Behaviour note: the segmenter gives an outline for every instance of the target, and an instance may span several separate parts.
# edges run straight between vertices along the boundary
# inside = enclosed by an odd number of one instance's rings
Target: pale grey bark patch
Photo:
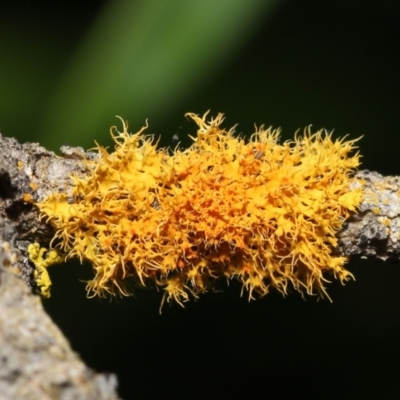
[[[84,155],[79,158],[74,151],[64,153],[64,157],[59,157],[36,144],[19,144],[15,139],[5,138],[0,135],[0,399],[36,400],[55,399],[79,399],[100,400],[117,399],[117,378],[112,374],[98,374],[88,368],[72,350],[61,332],[44,311],[40,297],[32,293],[35,288],[33,277],[34,267],[27,258],[27,247],[30,243],[37,242],[48,246],[54,232],[45,222],[39,220],[38,209],[26,199],[42,200],[48,191],[68,190],[70,186],[70,176],[72,172],[85,173],[85,167],[82,162]]]

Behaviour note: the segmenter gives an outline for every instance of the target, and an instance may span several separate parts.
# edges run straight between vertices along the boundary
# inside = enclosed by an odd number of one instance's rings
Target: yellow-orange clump
[[[238,278],[253,298],[253,291],[265,296],[271,286],[286,294],[289,281],[297,291],[324,294],[324,272],[331,272],[343,282],[351,275],[344,267],[346,259],[331,253],[337,243],[336,234],[345,220],[361,201],[361,191],[349,189],[352,170],[360,164],[358,155],[348,155],[354,148],[354,141],[333,140],[326,132],[311,133],[309,129],[293,142],[278,143],[279,132],[260,127],[248,142],[221,128],[222,114],[209,121],[189,113],[199,128],[191,148],[183,151],[176,149],[171,156],[166,150],[158,150],[150,138],[143,135],[144,127],[137,134],[129,135],[125,122],[121,133],[112,128],[111,133],[117,145],[112,154],[98,145],[99,160],[86,160],[90,173],[84,179],[74,175],[72,196],[65,194],[50,194],[38,207],[56,229],[55,241],[68,256],[90,261],[96,273],[94,279],[87,284],[88,295],[129,294],[128,278],[132,277],[141,286],[152,282],[164,288],[166,300],[174,299],[179,303],[188,300],[189,291],[195,296],[211,287],[217,278]]]

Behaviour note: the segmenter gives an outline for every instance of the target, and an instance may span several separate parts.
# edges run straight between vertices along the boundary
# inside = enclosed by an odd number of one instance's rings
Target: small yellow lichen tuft
[[[58,250],[55,249],[49,250],[45,248],[41,248],[39,243],[33,243],[28,246],[28,252],[30,261],[34,263],[36,267],[34,274],[34,278],[42,296],[46,298],[50,298],[51,281],[47,269],[50,265],[57,264],[63,262],[64,258],[60,255]]]
[[[240,279],[252,299],[255,292],[264,296],[272,286],[286,295],[289,282],[297,291],[324,294],[324,274],[330,272],[343,282],[352,276],[344,267],[346,258],[331,254],[337,243],[336,234],[345,220],[361,201],[361,189],[350,190],[352,171],[360,164],[358,155],[349,156],[354,147],[354,141],[333,140],[330,134],[322,131],[312,134],[309,128],[293,142],[278,143],[279,132],[261,127],[255,132],[248,143],[220,127],[223,120],[222,113],[209,121],[189,113],[199,128],[192,147],[183,151],[177,149],[171,157],[165,150],[157,150],[152,138],[143,136],[144,127],[138,134],[130,135],[124,122],[122,134],[112,128],[112,135],[117,145],[113,153],[108,153],[104,147],[98,146],[99,159],[85,161],[91,173],[83,179],[73,175],[73,191],[70,197],[65,194],[52,194],[39,205],[43,217],[47,218],[57,230],[54,242],[71,257],[91,261],[97,275],[87,285],[88,295],[120,294],[129,295],[128,278],[132,277],[141,286],[151,281],[164,288],[166,300],[187,301],[189,292],[195,296],[213,286],[216,278]]]
[[[22,199],[23,197],[23,201],[27,203],[32,202],[33,200],[33,198],[31,194],[29,193],[24,193]]]

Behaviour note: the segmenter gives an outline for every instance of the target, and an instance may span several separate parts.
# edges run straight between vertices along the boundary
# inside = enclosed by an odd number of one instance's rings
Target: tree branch
[[[39,221],[37,208],[31,203],[31,199],[39,199],[49,190],[68,187],[69,174],[73,171],[82,171],[83,167],[78,159],[74,159],[72,152],[61,158],[35,144],[20,145],[18,141],[0,136],[0,324],[0,399],[66,399],[75,398],[96,400],[101,399],[117,399],[116,389],[117,381],[115,375],[96,374],[87,367],[71,349],[66,339],[44,311],[39,297],[28,288],[35,288],[35,282],[33,278],[34,268],[27,258],[27,245],[35,241],[48,244],[52,234],[52,228]]]
[[[348,221],[344,224],[343,228],[338,234],[339,239],[338,254],[346,256],[355,256],[363,258],[373,258],[385,261],[389,259],[399,259],[400,250],[400,178],[395,176],[389,176],[385,177],[378,173],[365,170],[357,173],[355,177],[361,179],[363,183],[361,186],[363,193],[363,199],[357,210]]]
[[[27,392],[36,393],[38,399],[45,394],[53,398],[66,398],[67,393],[76,393],[78,398],[111,399],[116,398],[115,389],[116,381],[113,376],[96,375],[84,366],[70,348],[58,329],[45,314],[37,296],[30,294],[37,291],[36,266],[29,260],[28,246],[35,243],[48,248],[55,232],[52,226],[39,218],[39,211],[34,202],[41,202],[49,193],[61,193],[71,196],[72,187],[71,174],[84,177],[89,171],[85,160],[97,160],[97,153],[85,152],[82,148],[62,147],[60,157],[38,145],[30,143],[20,144],[14,139],[0,136],[0,316],[0,347],[2,351],[0,383],[0,394],[6,393],[9,398],[25,398]],[[333,250],[336,255],[348,257],[375,258],[383,260],[400,257],[400,206],[399,202],[400,180],[396,177],[384,177],[376,172],[358,171],[350,189],[360,188],[364,196],[356,212],[352,213],[337,236],[339,245]],[[258,161],[263,156],[262,149],[254,152],[254,160]],[[151,207],[158,208],[159,204],[154,200]],[[24,286],[18,276],[24,281]]]

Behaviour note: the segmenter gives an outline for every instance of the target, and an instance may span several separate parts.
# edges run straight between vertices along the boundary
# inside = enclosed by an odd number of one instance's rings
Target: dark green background
[[[162,145],[170,145],[172,136],[177,130],[182,139],[195,132],[195,126],[182,117],[187,110],[201,114],[208,109],[226,114],[226,127],[239,123],[237,132],[252,133],[254,123],[283,127],[282,139],[292,138],[295,131],[310,124],[315,128],[335,129],[336,136],[364,137],[359,143],[364,167],[385,174],[400,174],[398,129],[399,125],[400,3],[396,1],[326,0],[282,1],[274,3],[251,1],[248,9],[240,7],[241,1],[204,2],[204,15],[200,15],[199,2],[133,2],[138,10],[114,16],[108,2],[100,1],[77,5],[72,2],[15,2],[3,6],[0,16],[0,128],[3,135],[16,137],[23,141],[38,141],[55,150],[65,143],[91,147],[94,140],[111,146],[108,130],[117,113],[129,120],[132,131],[138,130],[149,117],[150,132],[161,136]],[[182,308],[177,305],[165,307],[161,316],[157,313],[162,294],[155,291],[137,291],[136,297],[112,302],[85,298],[84,283],[78,282],[91,276],[91,267],[72,264],[51,267],[53,286],[51,299],[43,302],[47,310],[88,365],[98,371],[116,372],[119,376],[121,396],[125,399],[136,398],[314,398],[322,399],[397,398],[400,390],[400,347],[399,340],[400,270],[397,264],[379,264],[369,261],[352,261],[348,266],[358,279],[343,287],[336,282],[327,288],[334,303],[310,298],[303,300],[295,292],[285,299],[275,293],[251,304],[240,296],[240,285],[233,283],[221,293],[210,293]],[[113,40],[99,34],[103,26],[110,30]],[[124,56],[112,49],[121,47]]]

